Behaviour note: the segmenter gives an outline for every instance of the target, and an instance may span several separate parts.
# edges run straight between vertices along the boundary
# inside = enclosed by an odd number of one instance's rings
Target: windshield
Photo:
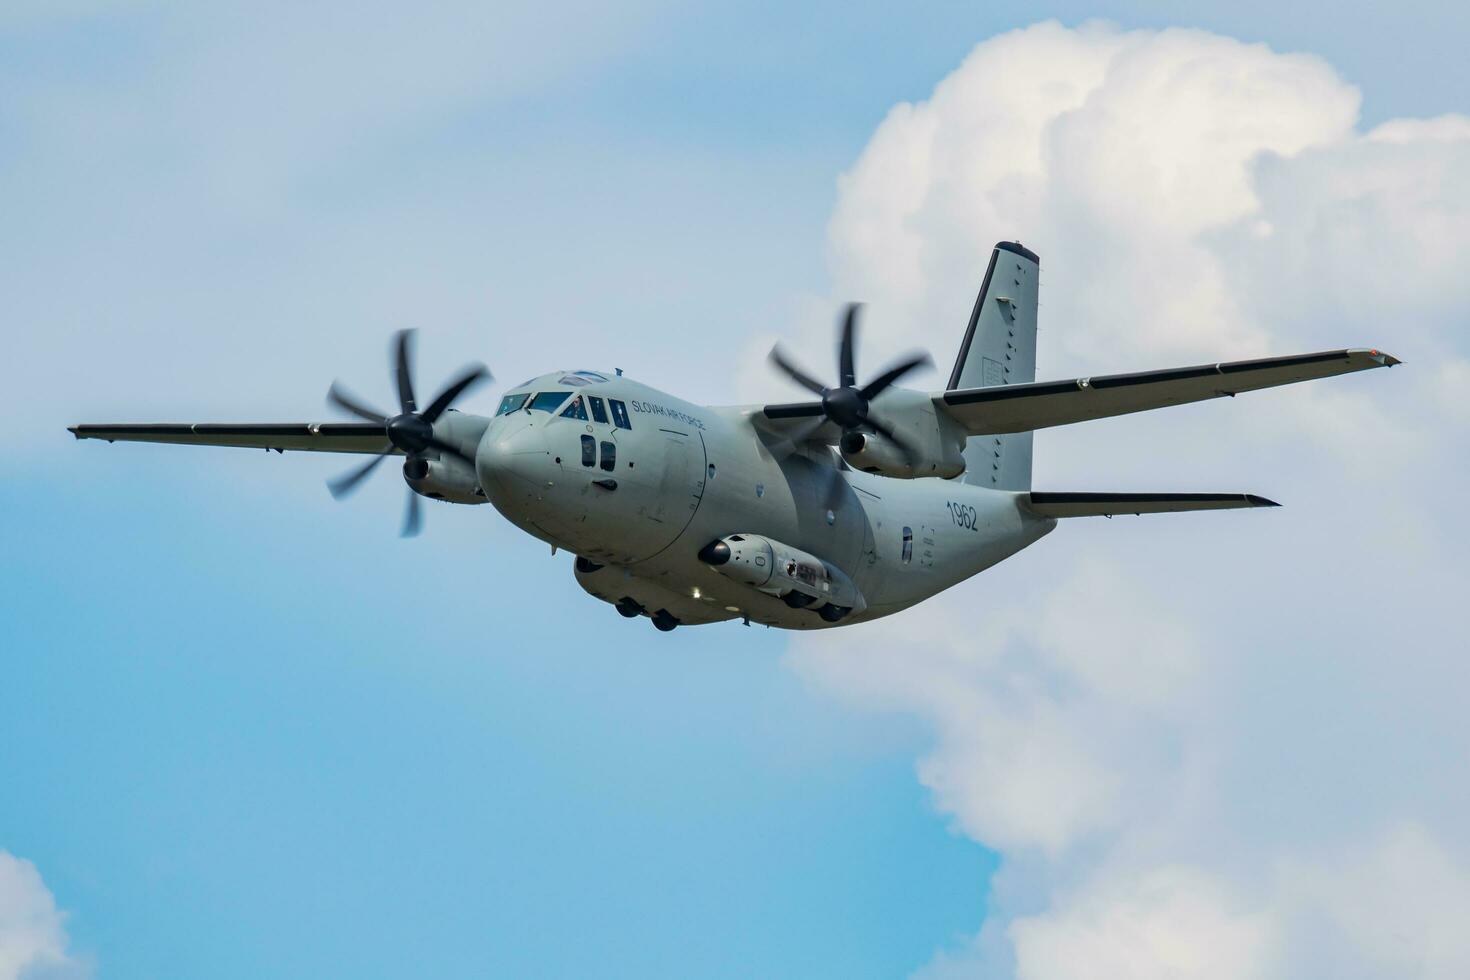
[[[528,411],[537,411],[554,412],[569,396],[570,392],[563,391],[561,392],[544,392],[536,394],[527,407]]]
[[[525,392],[510,394],[503,397],[496,413],[497,416],[509,414],[521,408],[525,403],[529,395]]]

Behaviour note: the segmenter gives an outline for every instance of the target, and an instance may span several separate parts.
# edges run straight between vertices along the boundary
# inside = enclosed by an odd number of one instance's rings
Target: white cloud
[[[1167,867],[1111,882],[1098,882],[1086,894],[1063,897],[1055,914],[1016,920],[1009,931],[1016,948],[1019,976],[1025,980],[1051,980],[1062,977],[1074,980],[1103,980],[1125,976],[1141,980],[1187,977],[1197,980],[1228,980],[1257,975],[1269,942],[1270,926],[1261,915],[1239,910],[1210,877],[1188,868]]]
[[[1054,377],[1340,346],[1380,345],[1406,359],[1405,368],[1037,435],[1038,481],[1057,488],[1261,490],[1289,505],[1281,511],[1070,523],[1026,553],[916,610],[870,626],[794,640],[792,662],[815,683],[881,711],[919,714],[935,733],[917,773],[957,829],[1003,854],[983,930],[967,948],[936,953],[933,976],[1448,976],[1465,974],[1469,783],[1462,774],[1470,733],[1458,696],[1470,679],[1453,613],[1470,583],[1457,545],[1470,533],[1462,502],[1468,450],[1463,402],[1470,302],[1470,118],[1396,119],[1365,133],[1357,127],[1358,92],[1322,61],[1195,31],[1127,32],[1096,23],[1072,30],[1050,22],[983,42],[926,102],[896,106],[842,182],[829,233],[833,291],[812,310],[857,297],[873,301],[864,346],[867,363],[917,341],[946,357],[955,346],[992,242],[1017,237],[1042,254],[1041,375]],[[826,349],[831,325],[810,315],[804,347]]]
[[[1111,562],[1084,559],[1066,579],[994,612],[955,602],[925,605],[925,635],[972,638],[967,643],[937,642],[924,649],[920,662],[891,655],[914,641],[913,616],[890,617],[864,629],[868,637],[859,651],[839,642],[816,644],[800,663],[856,700],[889,710],[921,705],[939,730],[939,747],[920,765],[920,777],[968,834],[993,845],[1019,849],[1037,848],[1056,856],[1082,839],[1126,821],[1154,788],[1141,778],[1180,765],[1167,719],[1186,710],[1203,679],[1196,636],[1183,624],[1153,610],[1155,596],[1122,588]],[[1102,619],[1125,628],[1098,636],[1092,625]]]
[[[82,964],[68,952],[68,940],[64,928],[64,914],[57,909],[54,899],[32,863],[0,850],[0,980],[9,980],[74,977],[86,974]]]
[[[1280,920],[1293,926],[1283,958],[1291,971],[1322,968],[1323,947],[1349,951],[1349,956],[1332,956],[1331,970],[1338,977],[1414,976],[1442,980],[1470,976],[1470,877],[1463,862],[1422,826],[1411,822],[1390,826],[1378,837],[1351,851],[1326,855],[1311,863],[1289,858],[1279,870],[1276,898]]]

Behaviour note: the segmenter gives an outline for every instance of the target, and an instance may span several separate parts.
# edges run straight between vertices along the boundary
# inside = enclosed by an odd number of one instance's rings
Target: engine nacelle
[[[486,502],[486,498],[480,488],[477,475],[469,466],[458,459],[446,454],[442,459],[432,460],[416,457],[406,460],[403,466],[404,479],[411,489],[420,494],[431,498],[464,504],[478,504]]]
[[[924,477],[952,478],[961,475],[966,468],[962,451],[946,445],[951,451],[938,458],[929,458],[920,449],[911,456],[887,439],[870,433],[849,432],[843,435],[839,447],[846,462],[855,469],[894,478],[909,479]]]
[[[724,576],[770,595],[779,597],[795,608],[811,607],[832,621],[851,612],[860,612],[866,608],[865,600],[852,580],[837,567],[810,554],[762,535],[734,534],[710,543],[699,552],[700,559]]]

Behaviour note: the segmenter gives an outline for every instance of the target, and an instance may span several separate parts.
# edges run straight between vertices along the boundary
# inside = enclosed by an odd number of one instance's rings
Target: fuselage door
[[[675,538],[688,525],[697,509],[704,490],[705,452],[702,439],[662,429],[664,437],[663,469],[658,485],[656,503],[649,513],[650,520],[665,526]]]

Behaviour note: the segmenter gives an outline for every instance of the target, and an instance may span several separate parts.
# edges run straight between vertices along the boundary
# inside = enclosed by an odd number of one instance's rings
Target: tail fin
[[[1017,242],[1000,242],[995,245],[947,390],[1034,382],[1038,300],[1039,256]],[[1031,432],[969,438],[964,452],[966,467],[963,482],[996,489],[1029,490],[1032,473],[1032,436]]]

